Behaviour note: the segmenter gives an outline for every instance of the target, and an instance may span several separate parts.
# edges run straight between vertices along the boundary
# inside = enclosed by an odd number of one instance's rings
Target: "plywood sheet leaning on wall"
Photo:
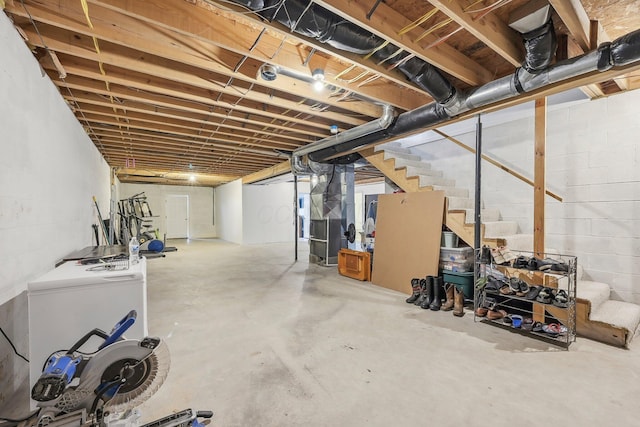
[[[406,293],[411,293],[411,278],[438,274],[438,266],[444,206],[444,191],[429,191],[380,195],[378,201],[375,248],[372,281],[376,285]]]

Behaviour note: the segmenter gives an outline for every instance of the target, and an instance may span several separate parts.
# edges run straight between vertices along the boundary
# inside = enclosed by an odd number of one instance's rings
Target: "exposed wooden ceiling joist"
[[[304,59],[297,46],[282,42],[268,33],[261,35],[262,29],[236,22],[231,22],[223,16],[204,7],[198,7],[185,1],[179,1],[172,5],[173,13],[167,13],[164,0],[149,0],[145,2],[132,2],[125,0],[93,0],[90,11],[94,34],[103,40],[122,43],[132,43],[132,40],[137,40],[146,47],[145,52],[156,52],[161,49],[160,55],[177,43],[187,48],[187,55],[221,63],[229,74],[238,63],[238,58],[228,52],[250,57],[262,62],[275,60],[284,67],[311,75],[311,70],[301,65]],[[390,91],[383,85],[369,85],[359,88],[360,92],[374,100],[391,104],[403,108],[415,108],[424,102],[424,94],[397,77],[395,83],[403,85],[395,91]],[[81,22],[85,19],[78,2],[74,0],[57,0],[59,9],[71,21],[75,20]],[[344,64],[336,64],[330,58],[325,64],[325,72],[329,75],[345,68]],[[348,91],[356,88],[339,80],[331,83]],[[259,71],[254,66],[242,72],[246,76],[255,77]],[[300,86],[299,91],[310,96],[316,95],[308,85]],[[69,24],[75,31],[79,30],[77,25]],[[279,78],[270,83],[277,87]],[[149,42],[154,44],[153,50],[149,50]],[[172,29],[170,36],[166,34],[166,29]],[[416,101],[411,104],[406,103],[412,99]],[[255,49],[250,49],[258,41]],[[140,37],[143,30],[145,37]],[[270,57],[277,53],[277,58]],[[94,12],[94,8],[102,9]]]
[[[350,21],[395,44],[403,47],[407,51],[426,61],[457,78],[473,86],[477,86],[488,82],[493,78],[493,74],[467,56],[454,49],[445,42],[440,40],[434,35],[425,36],[419,43],[412,41],[412,34],[398,35],[399,31],[411,24],[409,20],[382,3],[378,4],[374,14],[367,18],[368,13],[375,1],[350,1],[346,6],[344,1],[336,0],[315,0],[314,2],[337,14],[349,16]]]
[[[190,173],[198,174],[197,185],[216,185],[242,177],[261,177],[289,171],[288,162],[282,162],[282,154],[330,136],[329,128],[334,125],[342,132],[380,117],[383,104],[394,106],[397,114],[431,103],[431,97],[385,61],[378,63],[366,55],[350,53],[309,38],[225,0],[89,0],[88,19],[79,0],[23,0],[7,0],[5,9],[91,138],[123,182],[187,183]],[[523,57],[520,36],[505,25],[510,13],[525,4],[526,0],[384,0],[312,0],[309,10],[325,9],[331,14],[360,27],[364,38],[367,32],[440,69],[461,92],[515,72]],[[609,32],[616,37],[640,28],[640,14],[625,13],[635,0],[549,0],[556,10],[555,28],[563,47],[557,60],[570,59],[608,39]],[[481,111],[491,111],[579,86],[592,85],[585,89],[592,97],[607,96],[618,91],[638,89],[640,80],[635,74],[640,67],[633,65],[622,70],[594,73],[460,115],[456,121]],[[311,91],[309,77],[314,68],[324,69],[327,82],[335,90]],[[257,73],[266,62],[298,76],[280,72],[274,81],[263,80]],[[121,168],[135,161],[135,170]]]
[[[479,19],[474,19],[473,15],[467,12],[461,0],[429,0],[430,3],[446,14],[458,24],[516,67],[522,63],[524,52],[519,35],[494,15],[489,14]]]

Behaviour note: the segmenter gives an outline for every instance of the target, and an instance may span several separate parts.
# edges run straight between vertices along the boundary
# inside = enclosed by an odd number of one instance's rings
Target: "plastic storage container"
[[[474,300],[474,291],[473,287],[474,273],[473,271],[469,272],[461,272],[443,271],[443,281],[446,283],[451,283],[455,285],[458,289],[463,291],[465,299]]]
[[[473,271],[473,256],[474,252],[471,247],[451,248],[441,247],[440,256],[440,267],[443,271],[464,272]]]
[[[440,254],[440,259],[443,261],[456,261],[456,262],[469,260],[473,262],[473,248],[469,247],[453,248],[441,247]]]

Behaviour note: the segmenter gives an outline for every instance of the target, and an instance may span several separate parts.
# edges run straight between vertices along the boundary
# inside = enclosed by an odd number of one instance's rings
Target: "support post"
[[[475,174],[475,205],[474,216],[475,220],[474,227],[474,249],[478,251],[481,247],[481,175],[482,153],[482,126],[481,117],[479,113],[476,126],[476,151]]]
[[[295,261],[299,260],[298,259],[298,244],[299,236],[298,238],[299,231],[298,227],[299,221],[299,213],[298,190],[298,182],[297,175],[294,174],[294,233]]]
[[[546,180],[545,173],[546,130],[547,126],[546,121],[547,99],[546,97],[535,100],[535,124],[534,137],[535,141],[534,176],[534,237],[533,248],[536,257],[543,257],[545,250],[545,232],[544,228],[545,222],[545,198]]]

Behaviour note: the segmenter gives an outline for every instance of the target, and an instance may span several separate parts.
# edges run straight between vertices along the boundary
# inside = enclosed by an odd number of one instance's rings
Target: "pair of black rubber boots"
[[[412,287],[412,295],[406,299],[406,303],[412,303],[419,306],[424,309],[429,309],[435,311],[439,311],[442,306],[442,300],[446,293],[444,287],[443,277],[437,276],[428,276],[425,278],[420,279],[416,278],[412,279],[411,283]]]

